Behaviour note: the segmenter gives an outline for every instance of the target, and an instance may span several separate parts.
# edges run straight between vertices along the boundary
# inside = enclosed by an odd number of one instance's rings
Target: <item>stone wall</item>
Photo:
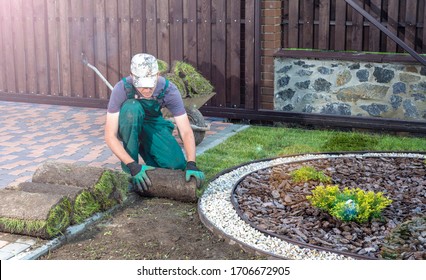
[[[274,61],[274,110],[279,111],[354,116],[379,117],[403,120],[426,121],[426,68],[419,65],[411,65],[399,63],[380,63],[326,60],[302,59],[294,58],[276,57]]]

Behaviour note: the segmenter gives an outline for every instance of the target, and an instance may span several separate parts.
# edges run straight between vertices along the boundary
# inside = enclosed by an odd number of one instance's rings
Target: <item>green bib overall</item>
[[[164,119],[161,110],[160,102],[164,97],[170,81],[166,80],[166,84],[163,90],[156,99],[135,99],[136,90],[133,85],[127,82],[126,78],[122,78],[128,99],[124,102],[120,110],[119,119],[119,136],[127,153],[137,162],[139,153],[146,164],[155,167],[184,170],[186,166],[186,160],[181,148],[173,135],[174,126],[172,122]],[[129,173],[127,166],[121,162],[122,167],[125,172]]]

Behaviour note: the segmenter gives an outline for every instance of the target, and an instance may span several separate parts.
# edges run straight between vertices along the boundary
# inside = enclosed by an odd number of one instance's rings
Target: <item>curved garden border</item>
[[[233,191],[242,178],[256,171],[282,164],[298,162],[323,158],[342,157],[402,157],[421,158],[426,159],[426,153],[422,152],[364,152],[318,153],[304,154],[260,160],[248,163],[226,170],[216,176],[211,182],[199,201],[198,208],[198,212],[201,220],[205,226],[215,234],[224,239],[231,244],[236,244],[246,251],[260,255],[276,259],[325,259],[332,260],[353,259],[360,258],[350,255],[341,253],[337,251],[326,250],[321,247],[304,244],[299,244],[273,236],[269,233],[262,232],[245,221],[234,207],[232,200]]]

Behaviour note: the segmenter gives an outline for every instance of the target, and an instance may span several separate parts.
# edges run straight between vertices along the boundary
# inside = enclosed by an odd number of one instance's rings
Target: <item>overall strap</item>
[[[158,96],[157,99],[163,99],[166,93],[166,91],[169,85],[169,80],[167,79],[165,79],[165,85],[162,91]]]
[[[128,83],[126,78],[122,78],[122,79],[127,96],[128,99],[134,99],[134,89],[132,84]]]

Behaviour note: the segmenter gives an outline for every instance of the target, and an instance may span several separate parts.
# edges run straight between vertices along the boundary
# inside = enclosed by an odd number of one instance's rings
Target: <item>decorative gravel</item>
[[[338,253],[330,252],[318,249],[304,248],[275,237],[265,234],[261,232],[244,221],[238,214],[234,208],[231,201],[232,190],[240,179],[250,174],[259,170],[279,165],[311,160],[331,158],[339,158],[350,157],[354,158],[377,157],[393,157],[416,158],[426,159],[426,155],[413,153],[355,153],[351,154],[308,154],[296,156],[279,158],[246,164],[220,176],[210,183],[199,202],[200,216],[218,231],[221,235],[226,236],[246,248],[253,249],[257,252],[279,258],[301,260],[308,259],[317,260],[321,259],[330,260],[352,259],[353,258]]]

